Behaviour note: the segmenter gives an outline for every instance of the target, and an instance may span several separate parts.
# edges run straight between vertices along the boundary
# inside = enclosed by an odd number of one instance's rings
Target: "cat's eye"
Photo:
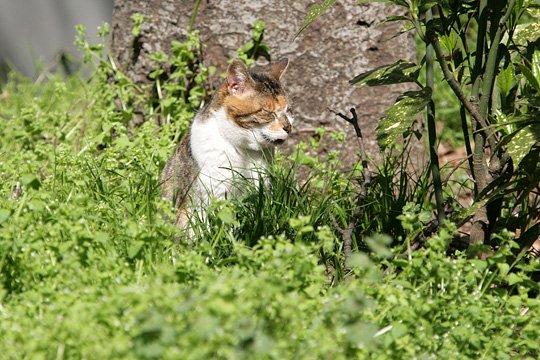
[[[272,116],[274,119],[278,119],[278,115],[274,112],[269,110],[263,109],[260,110],[267,115]]]

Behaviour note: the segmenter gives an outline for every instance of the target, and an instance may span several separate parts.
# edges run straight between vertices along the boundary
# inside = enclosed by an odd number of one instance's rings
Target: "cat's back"
[[[190,188],[192,187],[196,179],[199,170],[195,160],[194,160],[191,148],[191,136],[188,132],[177,146],[173,155],[166,164],[161,175],[161,191],[164,198],[172,201],[174,199],[175,206],[181,206],[186,199]]]

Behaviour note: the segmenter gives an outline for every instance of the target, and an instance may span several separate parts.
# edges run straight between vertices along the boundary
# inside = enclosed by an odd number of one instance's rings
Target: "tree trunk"
[[[353,0],[336,4],[329,13],[322,16],[298,37],[293,39],[313,1],[264,0],[244,2],[240,6],[237,1],[229,0],[216,1],[202,0],[196,18],[194,28],[200,32],[201,40],[204,45],[203,58],[206,65],[217,66],[218,72],[226,70],[227,60],[236,56],[236,50],[250,39],[253,22],[260,19],[266,23],[265,41],[270,47],[272,60],[287,57],[292,61],[284,77],[285,86],[294,102],[296,138],[313,136],[313,130],[321,125],[346,130],[351,141],[345,143],[353,153],[357,152],[354,132],[350,132],[346,123],[330,113],[328,109],[345,112],[353,105],[357,108],[368,152],[373,156],[379,152],[376,143],[375,129],[378,119],[384,111],[408,85],[401,85],[359,89],[349,86],[348,80],[360,73],[384,64],[389,64],[398,59],[413,60],[416,54],[413,33],[395,36],[400,30],[400,23],[380,24],[387,16],[400,14],[400,9],[394,6],[378,3],[358,5]],[[183,0],[114,0],[112,36],[112,56],[135,83],[146,83],[153,64],[147,57],[151,53],[160,50],[169,52],[170,41],[185,38],[195,2]],[[130,16],[135,13],[143,14],[145,19],[139,38],[135,40],[131,32],[132,24]],[[350,163],[355,160],[352,155],[343,160]]]

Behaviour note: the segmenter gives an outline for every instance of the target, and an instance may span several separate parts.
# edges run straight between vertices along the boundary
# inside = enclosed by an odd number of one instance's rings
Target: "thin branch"
[[[352,233],[356,225],[362,214],[362,206],[367,195],[368,189],[371,183],[372,176],[367,164],[367,156],[357,115],[355,108],[351,108],[350,111],[352,115],[350,118],[345,115],[328,109],[333,113],[353,125],[356,133],[357,139],[360,149],[364,180],[361,186],[360,192],[357,197],[355,207],[348,225],[345,229],[341,229],[333,217],[334,225],[343,236],[344,260],[345,268],[347,271],[347,263],[352,251]]]
[[[461,89],[460,85],[454,77],[447,64],[437,36],[434,33],[429,40],[433,46],[439,63],[443,72],[445,79],[460,101],[467,110],[471,115],[483,128],[488,128],[486,123],[476,108],[467,98]]]
[[[336,112],[330,109],[327,109],[344,120],[353,125],[354,128],[356,133],[357,138],[362,138],[361,130],[359,126],[356,112],[355,108],[351,108],[350,111],[353,117],[349,118],[343,114],[339,113]]]

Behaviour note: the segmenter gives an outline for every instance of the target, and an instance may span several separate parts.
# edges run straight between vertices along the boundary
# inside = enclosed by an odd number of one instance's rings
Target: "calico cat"
[[[286,58],[268,65],[248,70],[240,60],[234,60],[228,68],[225,81],[209,102],[195,117],[189,132],[178,145],[173,155],[164,168],[161,177],[163,197],[174,202],[174,206],[178,208],[175,224],[182,228],[187,228],[189,221],[189,215],[196,209],[203,212],[212,198],[223,199],[234,195],[240,190],[235,185],[235,178],[242,177],[258,182],[260,170],[264,170],[273,159],[275,146],[284,142],[291,132],[293,118],[289,110],[289,102],[279,80],[289,64]]]

